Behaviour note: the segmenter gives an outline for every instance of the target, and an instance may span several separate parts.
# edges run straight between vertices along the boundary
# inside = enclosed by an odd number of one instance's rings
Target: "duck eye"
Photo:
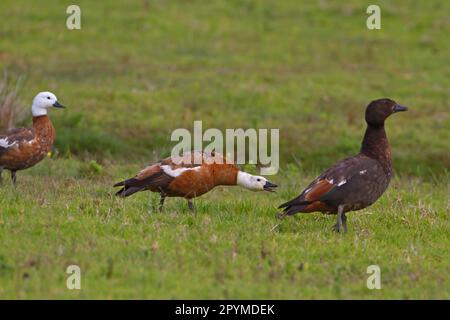
[[[49,95],[48,97],[46,98],[50,100],[51,99]]]
[[[259,178],[256,180],[259,182],[262,180]]]

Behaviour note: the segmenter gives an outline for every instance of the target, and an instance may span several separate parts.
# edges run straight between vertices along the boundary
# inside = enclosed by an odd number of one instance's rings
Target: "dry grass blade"
[[[0,81],[0,132],[5,132],[15,127],[24,120],[27,114],[27,110],[25,109],[18,96],[20,84],[20,77],[16,82],[14,86],[10,82],[10,80],[6,73],[5,73],[3,78]]]

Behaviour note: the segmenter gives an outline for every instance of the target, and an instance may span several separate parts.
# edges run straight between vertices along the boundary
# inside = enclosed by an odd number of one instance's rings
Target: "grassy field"
[[[209,1],[76,1],[82,11],[82,30],[68,31],[65,26],[67,1],[40,2],[4,0],[0,2],[0,69],[24,80],[20,97],[27,106],[38,91],[52,90],[68,109],[50,114],[58,133],[54,155],[35,167],[19,174],[17,189],[11,187],[8,178],[0,188],[0,298],[282,298],[291,299],[322,298],[437,298],[450,299],[450,259],[449,190],[450,149],[449,90],[450,84],[448,3],[436,0],[417,2],[413,6],[407,1],[378,1],[382,11],[382,30],[368,31],[365,11],[370,1]],[[198,214],[191,214],[181,199],[169,199],[165,214],[153,210],[158,200],[156,194],[140,194],[124,201],[113,196],[112,183],[133,174],[145,164],[171,152],[170,133],[178,127],[192,128],[193,120],[203,120],[203,128],[280,128],[281,171],[271,179],[281,186],[276,194],[246,192],[236,188],[219,188],[197,200]],[[285,220],[274,232],[276,206],[298,194],[316,174],[339,159],[358,152],[365,125],[362,112],[369,101],[386,96],[410,107],[409,112],[388,119],[387,130],[392,146],[396,176],[386,194],[372,207],[349,215],[349,232],[341,236],[330,231],[335,218],[317,214],[301,215]],[[73,264],[81,266],[83,290],[66,289],[66,266]],[[382,290],[368,290],[366,268],[373,263],[381,267]],[[30,125],[30,119],[19,125]]]

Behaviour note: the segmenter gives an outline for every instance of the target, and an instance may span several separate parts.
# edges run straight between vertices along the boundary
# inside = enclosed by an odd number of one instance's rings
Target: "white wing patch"
[[[13,146],[17,143],[16,142],[10,143],[9,142],[8,138],[3,138],[1,139],[0,140],[0,147],[5,148],[5,149]]]
[[[358,174],[362,175],[366,173],[368,171],[366,170],[362,170],[358,172],[360,173]]]
[[[165,173],[170,176],[175,178],[176,177],[180,176],[182,174],[187,171],[193,171],[191,170],[197,171],[201,169],[203,167],[199,166],[191,168],[181,168],[173,169],[168,165],[164,165],[160,167],[164,172]]]
[[[338,187],[343,185],[348,181],[345,179],[341,181],[337,184]]]

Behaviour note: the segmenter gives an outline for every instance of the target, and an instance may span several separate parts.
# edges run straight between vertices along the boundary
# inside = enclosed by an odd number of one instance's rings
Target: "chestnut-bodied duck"
[[[203,195],[217,186],[231,186],[238,185],[253,191],[273,191],[277,186],[261,176],[256,176],[242,171],[234,164],[229,162],[227,158],[217,153],[209,153],[194,151],[188,152],[178,157],[170,157],[148,166],[138,173],[135,177],[117,183],[113,186],[122,188],[115,194],[122,197],[127,197],[137,192],[147,190],[160,193],[160,201],[159,210],[162,211],[164,203],[166,197],[182,197],[187,199],[190,211],[196,211],[191,199]]]
[[[2,170],[6,169],[11,172],[11,178],[14,185],[16,184],[16,172],[33,166],[42,160],[48,153],[51,149],[55,139],[55,130],[47,114],[49,108],[65,108],[58,101],[56,96],[50,92],[39,92],[33,100],[32,108],[33,124],[33,128],[18,128],[10,130],[4,134],[0,134],[0,184]]]

